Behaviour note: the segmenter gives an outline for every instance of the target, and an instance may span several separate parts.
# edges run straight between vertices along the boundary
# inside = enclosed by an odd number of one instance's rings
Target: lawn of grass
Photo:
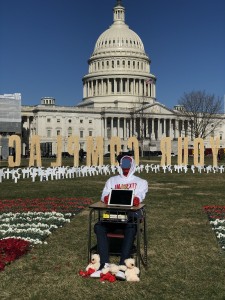
[[[206,216],[202,209],[203,205],[225,205],[225,174],[214,173],[164,173],[150,173],[142,172],[139,176],[149,181],[149,192],[145,200],[147,209],[148,245],[148,256],[149,266],[147,270],[142,269],[140,283],[130,283],[117,281],[113,283],[102,283],[98,280],[91,279],[78,276],[79,269],[84,269],[87,264],[87,246],[88,208],[73,218],[71,222],[53,233],[47,240],[48,244],[34,247],[29,253],[13,263],[0,273],[0,281],[1,299],[44,299],[48,300],[75,299],[142,299],[205,300],[211,299],[220,300],[225,299],[225,255],[220,248]],[[32,198],[53,196],[62,197],[84,197],[92,198],[94,202],[99,200],[103,186],[109,176],[96,176],[41,182],[37,181],[32,183],[30,179],[20,180],[17,185],[10,180],[3,181],[0,185],[0,199]]]

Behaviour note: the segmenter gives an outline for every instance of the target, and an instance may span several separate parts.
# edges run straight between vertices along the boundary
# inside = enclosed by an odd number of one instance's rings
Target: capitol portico
[[[156,100],[156,76],[151,73],[151,60],[146,53],[142,39],[125,23],[125,9],[121,1],[117,0],[113,10],[113,24],[99,36],[95,44],[93,53],[88,61],[88,74],[83,77],[83,100],[76,106],[70,107],[57,105],[56,100],[52,97],[42,97],[41,104],[34,106],[22,106],[21,110],[22,120],[22,127],[23,155],[30,150],[30,138],[34,135],[39,135],[41,140],[42,153],[56,154],[56,147],[57,135],[61,135],[63,139],[63,151],[67,151],[68,136],[79,136],[80,147],[85,150],[86,136],[96,137],[101,135],[104,139],[104,153],[110,152],[110,140],[113,135],[121,138],[121,147],[123,151],[128,151],[127,142],[129,137],[136,136],[142,145],[143,150],[159,150],[161,137],[171,137],[173,148],[179,136],[189,136],[191,141],[190,131],[186,130],[190,127],[189,121],[182,117],[179,105],[171,110]],[[224,131],[224,121],[215,133],[221,137],[221,143],[225,148]]]

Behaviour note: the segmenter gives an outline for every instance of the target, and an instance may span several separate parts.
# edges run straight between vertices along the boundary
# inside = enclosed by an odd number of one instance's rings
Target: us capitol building
[[[40,105],[32,106],[21,106],[23,154],[28,151],[31,135],[39,135],[41,139],[41,147],[43,153],[55,154],[57,135],[61,135],[63,139],[63,151],[67,151],[68,137],[72,135],[79,137],[80,148],[86,149],[86,136],[96,137],[101,135],[104,139],[104,153],[110,152],[110,140],[113,135],[121,138],[122,151],[127,151],[127,141],[129,137],[136,136],[141,143],[144,150],[160,150],[160,139],[165,136],[171,137],[173,152],[176,147],[178,136],[187,136],[188,120],[180,118],[180,108],[178,104],[173,110],[156,101],[156,77],[151,72],[151,61],[146,53],[141,38],[125,23],[125,9],[121,1],[117,0],[113,10],[113,24],[100,35],[96,42],[93,53],[88,61],[88,74],[83,77],[83,101],[76,106],[69,107],[56,105],[56,100],[51,97],[42,97]],[[223,123],[223,131],[220,127],[217,133],[220,137],[221,142],[225,143],[224,137],[222,135],[225,130]]]

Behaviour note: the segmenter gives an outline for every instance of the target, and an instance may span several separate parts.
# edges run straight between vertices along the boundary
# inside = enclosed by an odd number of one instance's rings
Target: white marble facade
[[[104,153],[110,152],[109,144],[111,136],[119,136],[121,140],[122,150],[127,151],[127,141],[129,137],[135,136],[143,141],[144,150],[160,150],[160,139],[164,136],[172,137],[172,150],[176,153],[176,141],[179,136],[189,136],[191,145],[191,137],[188,129],[188,121],[179,116],[179,106],[173,110],[156,101],[156,77],[151,73],[150,66],[151,61],[145,52],[144,45],[140,38],[125,22],[125,10],[121,1],[117,1],[113,11],[113,24],[100,35],[96,42],[93,53],[89,60],[88,74],[83,77],[83,99],[77,106],[69,107],[57,106],[54,98],[50,97],[41,98],[41,104],[36,106],[22,106],[22,121],[23,155],[29,150],[30,137],[35,134],[41,136],[41,144],[50,145],[52,155],[56,153],[56,140],[58,135],[63,136],[63,151],[67,152],[67,145],[68,137],[72,135],[78,136],[81,148],[86,149],[86,136],[96,136],[104,136]],[[225,124],[223,116],[221,122],[214,134],[220,136],[220,145],[225,149]],[[205,146],[210,147],[206,139]]]

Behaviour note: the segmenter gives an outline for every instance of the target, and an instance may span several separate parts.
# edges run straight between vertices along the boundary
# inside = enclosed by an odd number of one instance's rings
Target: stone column
[[[88,86],[89,93],[89,97],[92,96],[91,89],[91,81],[89,81],[88,84],[89,88]]]
[[[127,137],[126,124],[126,118],[123,118],[123,123],[124,121],[123,126],[123,138],[126,139]]]
[[[148,96],[151,96],[151,84],[148,84]]]
[[[136,118],[134,118],[133,121],[133,133],[136,137]]]
[[[183,138],[185,135],[184,124],[184,120],[180,121],[182,122],[182,126],[181,135]]]
[[[132,137],[133,136],[132,125],[132,118],[130,118],[129,123],[129,136]]]
[[[100,79],[101,85],[101,89],[99,93],[102,95],[104,94],[104,83],[103,79]]]
[[[160,117],[158,120],[158,139],[161,139],[162,135],[162,125],[160,121],[161,121]]]
[[[167,137],[166,136],[166,120],[167,119],[163,118],[163,136]]]
[[[104,117],[103,121],[104,119],[104,128],[103,126],[104,130],[104,138],[107,139],[107,117]]]
[[[170,118],[169,120],[169,135],[172,139],[172,134],[173,136],[172,131],[172,122]]]
[[[89,97],[89,82],[87,82],[87,97]]]
[[[131,93],[134,94],[135,94],[135,82],[134,78],[131,82],[131,88],[132,86],[131,90],[132,89]]]
[[[120,119],[118,116],[117,121],[117,136],[120,137]]]
[[[125,93],[128,94],[129,94],[129,80],[127,77],[125,80]]]
[[[152,88],[152,95],[155,99],[156,95],[155,90],[155,85],[153,83]]]
[[[158,117],[157,122],[157,132],[156,137],[157,135],[157,140],[159,140],[160,130],[160,120]]]
[[[94,94],[93,81],[92,79],[91,84],[91,96],[95,95]]]
[[[113,117],[111,117],[111,138],[113,135]]]
[[[151,140],[155,140],[155,130],[154,121],[155,121],[153,117],[152,120],[152,129],[151,136]]]
[[[178,138],[178,120],[176,119],[174,119],[174,138]]]
[[[146,136],[148,139],[149,135],[149,118],[146,118]]]

